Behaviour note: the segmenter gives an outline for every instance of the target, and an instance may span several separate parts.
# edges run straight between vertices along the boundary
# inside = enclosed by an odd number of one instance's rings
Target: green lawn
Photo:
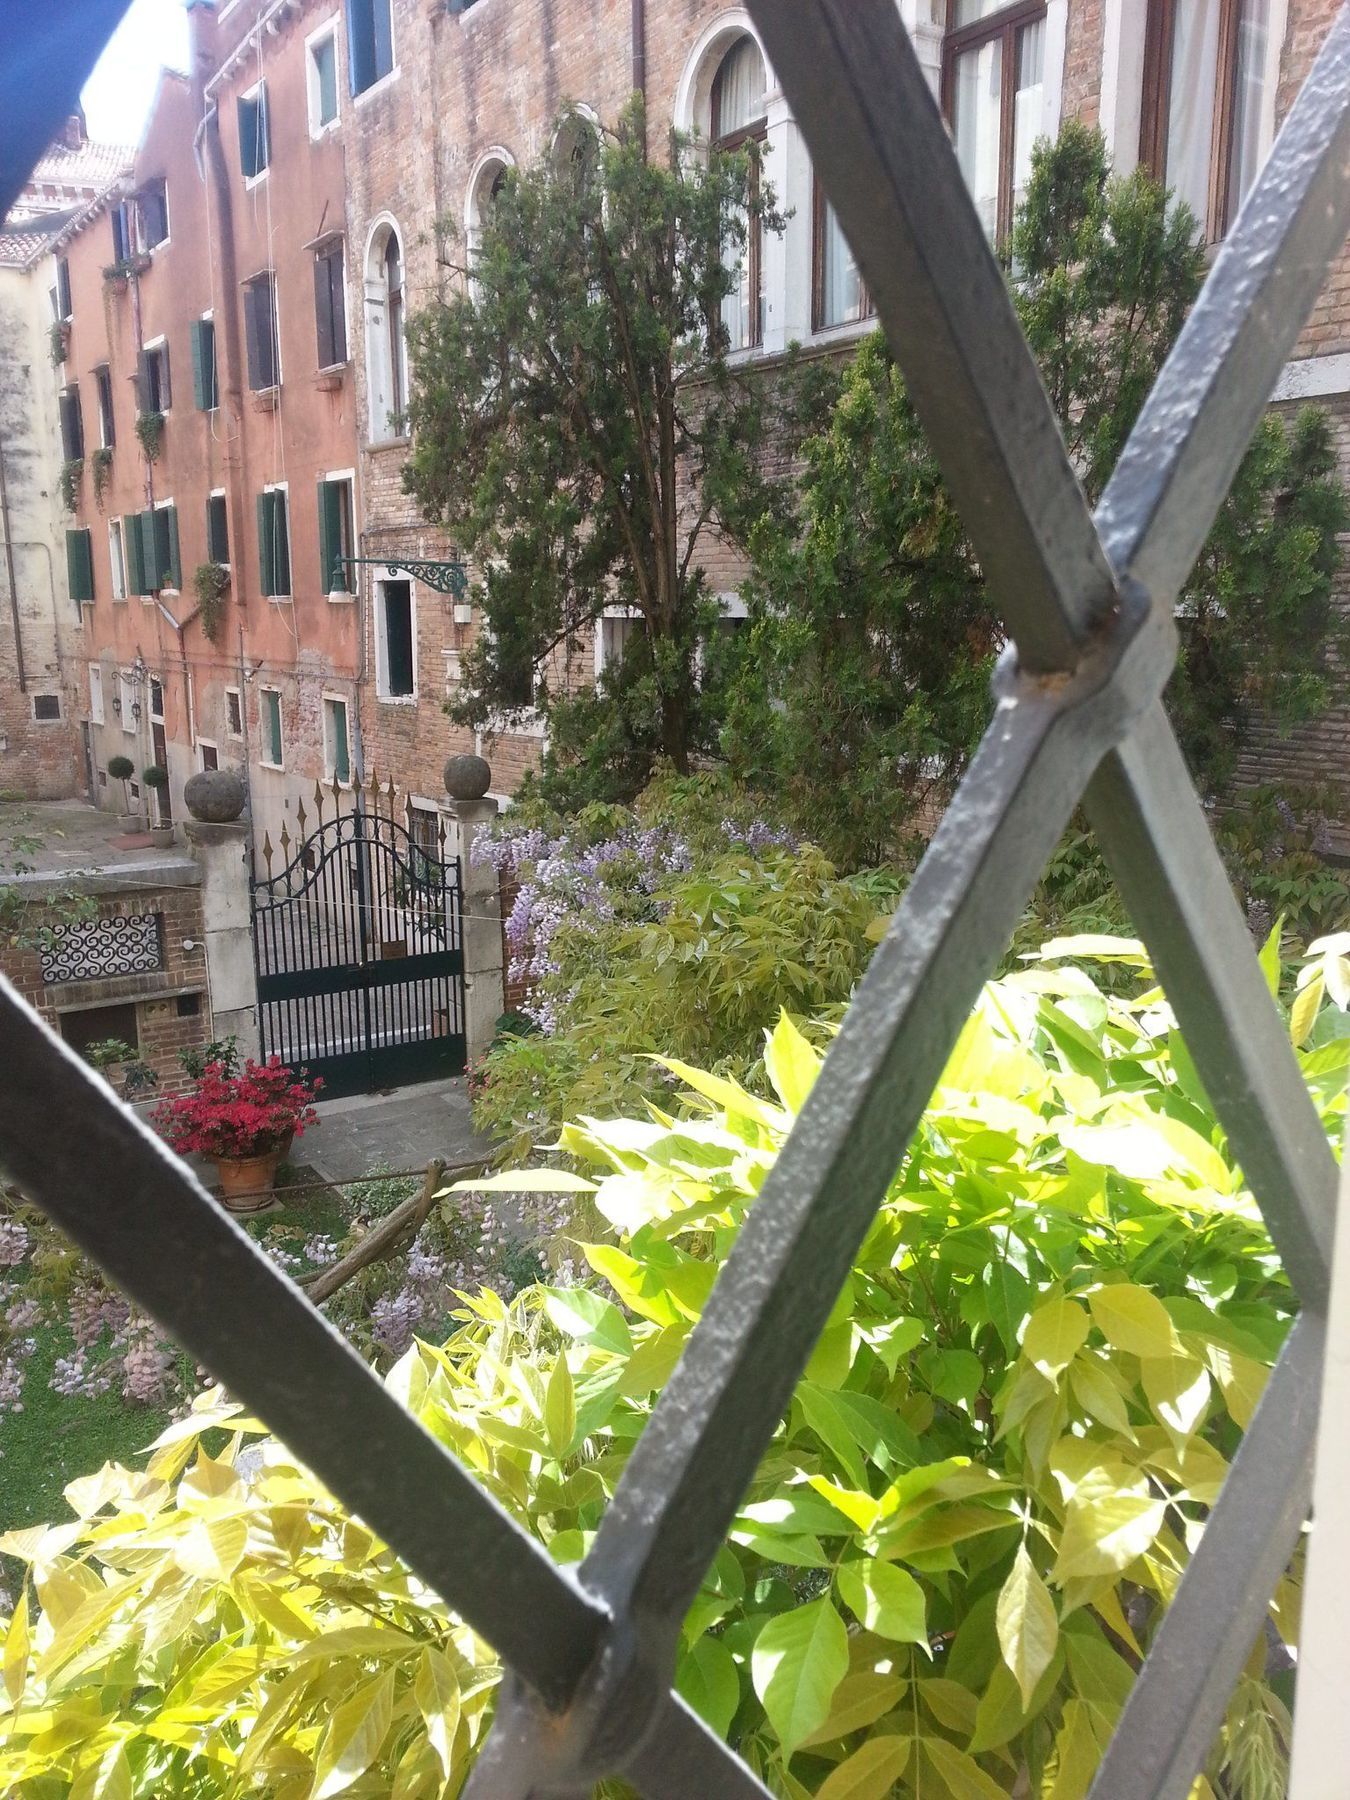
[[[22,1411],[0,1415],[0,1530],[67,1518],[63,1489],[72,1478],[92,1472],[110,1459],[130,1463],[167,1425],[172,1410],[129,1403],[114,1389],[98,1397],[66,1397],[53,1392],[48,1381],[57,1357],[71,1353],[73,1342],[63,1326],[37,1331],[38,1346],[29,1364]],[[319,1189],[246,1223],[251,1235],[270,1238],[297,1254],[308,1239],[319,1233],[339,1240],[346,1232],[352,1208],[339,1191]],[[282,1170],[282,1176],[298,1183],[313,1178],[310,1169]]]

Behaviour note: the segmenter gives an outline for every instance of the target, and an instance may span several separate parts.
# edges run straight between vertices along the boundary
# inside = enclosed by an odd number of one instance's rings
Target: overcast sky
[[[182,0],[135,0],[93,71],[82,93],[90,137],[104,141],[133,144],[139,141],[153,96],[160,67],[166,65],[186,70],[188,55],[187,15]]]

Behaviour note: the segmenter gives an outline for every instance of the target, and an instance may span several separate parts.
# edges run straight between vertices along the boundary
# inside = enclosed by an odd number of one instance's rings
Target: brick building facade
[[[439,255],[438,221],[469,246],[503,168],[568,153],[557,126],[565,107],[611,121],[637,84],[645,89],[653,155],[663,155],[669,125],[711,136],[726,105],[742,105],[789,223],[762,243],[728,316],[737,355],[768,366],[793,343],[836,354],[871,327],[865,284],[815,187],[805,147],[743,7],[705,0],[223,0],[190,0],[194,65],[186,78],[166,77],[125,194],[114,193],[61,244],[73,305],[63,389],[78,388],[86,443],[100,445],[102,372],[109,373],[115,447],[98,497],[86,454],[75,531],[87,532],[93,601],[57,599],[82,618],[75,715],[89,726],[96,792],[109,755],[124,747],[139,767],[164,751],[175,793],[189,770],[212,758],[248,766],[255,824],[274,835],[316,776],[377,771],[429,812],[441,803],[440,765],[451,750],[480,748],[493,764],[495,793],[508,795],[539,753],[541,729],[526,716],[478,738],[453,728],[443,712],[478,624],[471,611],[398,564],[454,557],[453,536],[423,520],[403,490],[408,370],[402,323],[464,276]],[[1072,116],[1100,125],[1119,171],[1145,160],[1189,198],[1214,241],[1222,238],[1337,8],[1330,0],[945,0],[896,0],[950,121],[977,204],[991,231],[1006,225],[1035,140]],[[1280,404],[1312,397],[1334,416],[1350,481],[1350,257],[1342,256],[1279,388]],[[1343,780],[1341,748],[1350,738],[1350,697],[1320,722],[1285,739],[1258,732],[1244,774]],[[162,349],[172,394],[157,460],[142,456],[134,428]],[[628,622],[614,617],[550,682],[587,680],[621,644]],[[190,577],[211,560],[229,563],[229,586],[214,635],[208,638]],[[703,555],[710,582],[733,617],[741,568],[711,540]],[[113,539],[121,522],[127,600],[113,598]],[[204,397],[200,363],[209,336],[215,387]],[[69,568],[79,585],[85,565],[78,544]],[[278,572],[280,519],[289,555]]]

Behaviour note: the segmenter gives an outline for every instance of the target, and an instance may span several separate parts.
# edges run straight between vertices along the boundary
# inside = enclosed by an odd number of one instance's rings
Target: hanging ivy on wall
[[[202,631],[209,641],[215,643],[223,619],[224,597],[230,585],[230,574],[228,569],[214,562],[204,562],[196,568],[193,579]]]
[[[136,433],[148,462],[153,463],[157,461],[162,445],[165,418],[163,412],[143,412],[137,415],[136,426]]]
[[[102,504],[107,485],[112,464],[112,448],[104,446],[94,450],[91,461],[94,501],[100,512],[103,510]]]
[[[59,478],[59,489],[62,502],[66,511],[72,513],[76,511],[84,466],[82,457],[66,461],[62,466]]]

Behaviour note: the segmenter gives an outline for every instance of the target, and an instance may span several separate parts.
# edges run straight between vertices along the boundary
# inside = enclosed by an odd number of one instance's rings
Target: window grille
[[[0,987],[0,1141],[11,1175],[141,1304],[254,1410],[498,1652],[509,1669],[492,1732],[464,1792],[472,1800],[578,1795],[617,1772],[651,1800],[736,1800],[768,1791],[670,1689],[676,1638],[977,994],[1079,800],[1084,802],[1303,1306],[1091,1789],[1095,1800],[1185,1800],[1307,1513],[1337,1173],[1159,698],[1176,657],[1172,608],[1350,220],[1350,8],[1342,10],[1093,514],[1088,509],[952,147],[892,0],[750,0],[752,16],[852,246],[1013,642],[998,669],[995,718],[826,1057],[824,1068],[625,1470],[589,1555],[574,1575],[554,1565],[156,1140],[6,987]]]

